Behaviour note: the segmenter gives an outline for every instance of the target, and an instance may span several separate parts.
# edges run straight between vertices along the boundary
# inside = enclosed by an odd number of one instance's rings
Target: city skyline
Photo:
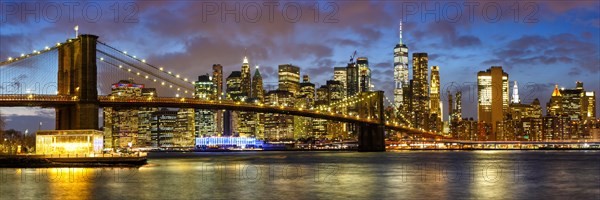
[[[464,0],[338,0],[177,1],[169,0],[91,1],[42,1],[0,0],[0,175],[5,183],[0,188],[0,199],[239,199],[595,199],[600,196],[600,17],[600,0],[542,0],[522,1]]]
[[[403,42],[409,47],[409,61],[415,52],[429,52],[429,66],[438,65],[440,70],[441,92],[440,98],[446,103],[446,87],[453,82],[460,84],[467,82],[472,87],[476,81],[476,73],[499,64],[510,76],[510,81],[519,81],[521,103],[529,103],[536,97],[544,105],[549,99],[555,84],[567,88],[573,88],[576,81],[582,81],[587,89],[599,88],[598,69],[592,66],[599,66],[593,55],[598,55],[598,49],[592,46],[598,44],[597,29],[594,29],[593,18],[573,16],[577,19],[585,19],[593,23],[589,26],[579,25],[580,33],[547,33],[554,26],[544,15],[540,15],[540,20],[536,23],[516,22],[504,19],[492,25],[502,24],[508,27],[529,27],[530,34],[514,35],[495,35],[498,39],[496,44],[504,44],[506,48],[495,53],[508,55],[517,54],[507,59],[514,59],[514,65],[500,59],[493,62],[468,62],[463,66],[459,66],[472,56],[466,56],[475,50],[487,46],[491,37],[483,37],[477,30],[467,27],[482,24],[483,28],[491,23],[481,19],[468,23],[442,21],[438,23],[432,22],[422,22],[416,17],[405,20],[404,37]],[[118,46],[122,49],[128,49],[133,54],[146,59],[150,62],[171,68],[193,77],[212,72],[211,65],[218,63],[223,65],[223,76],[228,75],[242,65],[243,49],[247,48],[250,66],[260,65],[264,83],[273,83],[277,81],[276,66],[285,63],[291,63],[300,67],[300,75],[310,74],[312,82],[318,86],[333,78],[333,67],[343,67],[354,50],[358,50],[358,57],[368,57],[372,64],[373,82],[376,90],[384,90],[388,98],[393,99],[393,48],[398,42],[398,22],[401,17],[391,18],[373,24],[381,29],[373,28],[376,47],[370,47],[371,43],[359,43],[360,39],[350,39],[346,41],[354,44],[329,47],[325,45],[299,45],[296,51],[285,49],[279,57],[269,46],[280,47],[281,44],[266,43],[262,46],[252,42],[229,46],[229,41],[224,41],[225,47],[235,47],[236,51],[212,56],[200,49],[207,40],[199,41],[192,39],[165,39],[174,41],[158,44],[151,42],[150,49],[172,50],[182,42],[191,42],[190,46],[184,46],[183,53],[147,53],[126,47],[136,45],[126,41]],[[26,23],[12,25],[9,18],[5,18],[9,21],[3,24],[3,31],[0,37],[2,58],[18,56],[22,52],[30,52],[29,48],[9,44],[20,43],[34,49],[41,49],[43,45],[32,45],[39,43],[34,39],[14,39],[20,37],[14,32]],[[52,39],[41,39],[62,41],[65,36],[70,36],[73,24],[79,24],[81,32],[99,32],[107,42],[123,37],[109,33],[105,35],[103,30],[97,30],[88,23],[82,22],[50,24],[46,28]],[[590,60],[582,60],[579,53],[575,52],[563,57],[535,56],[535,51],[550,42],[565,44],[567,49],[581,47],[588,51]],[[477,100],[476,89],[463,90],[463,116],[476,118]],[[589,4],[584,2],[561,10],[551,3],[538,2],[541,9],[560,16],[579,11],[597,12],[583,8]],[[38,113],[23,109],[14,111],[2,109],[3,113],[20,115],[31,118]],[[340,2],[340,22],[332,24],[337,26],[352,18],[345,16],[344,10],[360,5],[353,4],[345,8],[344,4]],[[442,53],[437,49],[454,42],[456,47],[445,49],[451,52],[464,50],[453,59],[446,53]],[[311,25],[306,22],[292,23],[282,23],[294,29],[305,25],[312,29],[321,29],[324,24]],[[534,76],[534,69],[541,70],[540,66],[555,67],[541,76]],[[259,27],[274,27],[282,25],[281,21],[273,23],[259,22],[254,24]],[[272,36],[274,40],[298,38],[300,36],[281,34]],[[360,30],[369,31],[363,27],[357,25],[351,33],[367,37],[369,33],[361,33]],[[387,3],[371,2],[372,9],[379,9]],[[425,34],[432,34],[443,42],[427,40]],[[311,61],[298,53],[314,52],[310,58],[317,59]],[[253,39],[265,38],[250,33],[246,38]],[[581,61],[580,66],[565,67],[577,60]],[[547,51],[559,51],[559,47],[549,45]],[[205,59],[191,58],[196,54],[209,56]],[[167,59],[167,55],[181,59],[177,62]],[[141,14],[149,14],[144,12],[145,3],[140,3]],[[514,49],[523,47],[532,49],[518,52]],[[579,74],[573,78],[561,76],[566,73],[573,75]],[[535,27],[546,27],[545,31],[535,31]],[[244,28],[250,24],[242,22],[237,24]],[[323,30],[333,33],[338,33],[334,26],[331,30]],[[223,23],[216,18],[212,19],[226,26],[232,23]],[[413,64],[409,62],[409,70],[412,76]],[[216,22],[209,21],[201,25],[211,25]],[[43,44],[52,44],[56,41],[44,41]],[[478,42],[462,44],[471,39]],[[139,41],[148,41],[148,39],[140,36]],[[555,23],[566,23],[557,19],[553,19]],[[438,30],[430,33],[422,29]],[[112,22],[118,26],[124,26],[132,24],[119,24]],[[36,28],[27,28],[31,32],[35,32]],[[160,33],[162,30],[155,30],[150,33]],[[135,33],[131,28],[125,28],[130,32]],[[182,6],[178,3],[169,6]],[[450,34],[444,31],[451,28]],[[142,21],[136,26],[146,23]],[[525,41],[533,41],[528,45]],[[175,26],[187,23],[181,22]],[[23,119],[18,116],[13,119]]]

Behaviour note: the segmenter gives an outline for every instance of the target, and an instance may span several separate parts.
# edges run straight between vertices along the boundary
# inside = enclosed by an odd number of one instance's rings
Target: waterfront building
[[[151,138],[151,146],[155,148],[173,148],[173,137],[175,133],[175,128],[177,125],[177,119],[178,115],[177,111],[168,110],[164,108],[162,110],[156,111],[152,113]]]
[[[265,113],[264,129],[265,140],[273,141],[288,140],[294,140],[294,116],[276,113]],[[293,106],[294,100],[294,96],[291,92],[284,90],[276,90],[270,91],[265,95],[265,104],[273,106]]]
[[[195,129],[195,109],[191,108],[182,108],[177,111],[177,117],[174,129],[173,130],[172,144],[174,148],[190,148],[194,146],[194,139],[197,135]]]
[[[154,111],[157,109],[144,107],[140,108],[115,108],[107,107],[103,109],[104,119],[104,129],[105,139],[104,144],[106,148],[125,148],[130,146],[137,147],[145,147],[148,143],[148,122],[149,113]],[[130,80],[123,80],[111,85],[111,92],[110,96],[114,98],[141,98],[156,97],[155,89],[145,89],[143,84],[137,84]]]
[[[217,127],[216,121],[219,117],[215,116],[216,110],[200,109],[195,109],[195,137],[217,136],[216,126]],[[211,77],[207,74],[198,77],[198,81],[195,82],[195,89],[194,98],[202,100],[216,100],[218,95],[217,90]]]

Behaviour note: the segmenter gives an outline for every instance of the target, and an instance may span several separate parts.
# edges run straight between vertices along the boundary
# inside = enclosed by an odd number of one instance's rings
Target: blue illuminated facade
[[[199,137],[201,138],[196,138],[196,147],[209,147],[213,146],[224,147],[238,147],[245,148],[250,147],[259,148],[263,146],[264,142],[255,138],[237,137]]]

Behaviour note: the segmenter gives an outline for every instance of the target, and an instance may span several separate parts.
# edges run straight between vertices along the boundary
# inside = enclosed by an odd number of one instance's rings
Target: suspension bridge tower
[[[98,36],[85,34],[69,40],[65,43],[60,45],[58,49],[58,95],[67,96],[76,101],[75,104],[56,108],[56,130],[85,129],[98,129],[98,123],[99,119],[98,114],[99,110],[97,82],[96,47]]]
[[[384,92],[382,91],[375,91],[371,92],[361,92],[359,95],[361,100],[358,106],[359,116],[364,119],[364,118],[376,120],[377,122],[376,124],[370,123],[357,123],[356,125],[358,132],[358,151],[367,152],[376,152],[385,151],[385,145],[384,136],[385,126],[384,103],[383,104]]]

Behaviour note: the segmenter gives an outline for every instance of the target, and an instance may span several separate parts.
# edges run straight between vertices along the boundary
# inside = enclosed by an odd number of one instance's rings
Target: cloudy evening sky
[[[535,98],[539,98],[544,108],[555,84],[567,88],[575,88],[575,81],[582,81],[586,90],[600,91],[600,2],[596,0],[556,1],[468,1],[397,1],[223,1],[114,1],[18,2],[0,1],[0,61],[63,41],[74,35],[73,26],[79,25],[80,32],[100,36],[100,40],[158,66],[163,66],[192,78],[212,71],[212,64],[219,63],[224,66],[225,78],[232,70],[240,70],[245,48],[252,67],[258,64],[267,85],[277,81],[276,69],[279,64],[290,63],[301,67],[301,75],[308,74],[314,83],[321,84],[333,77],[333,66],[345,66],[354,50],[360,57],[368,57],[376,90],[383,90],[392,100],[393,76],[393,48],[398,42],[398,23],[404,21],[404,42],[409,48],[409,53],[424,52],[429,53],[429,65],[439,65],[442,88],[448,88],[454,91],[459,87],[463,92],[463,116],[476,118],[476,73],[492,66],[503,66],[511,81],[518,81],[522,103],[529,103]],[[8,128],[37,130],[39,120],[44,122],[43,129],[53,129],[54,110],[29,108],[1,108],[0,112],[9,121]],[[441,96],[446,100],[445,91]]]

